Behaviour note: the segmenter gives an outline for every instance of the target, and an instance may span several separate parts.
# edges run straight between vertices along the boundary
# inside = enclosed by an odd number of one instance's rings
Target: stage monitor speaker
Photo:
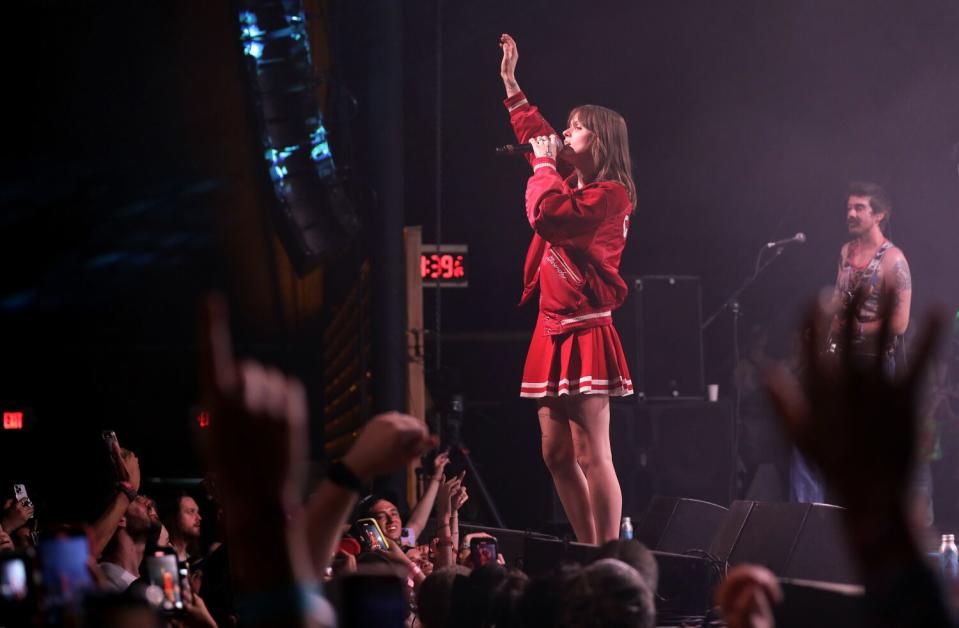
[[[614,466],[620,483],[623,499],[622,509],[623,515],[631,516],[634,522],[638,522],[646,510],[653,496],[653,471],[649,465],[649,422],[640,419],[641,413],[634,397],[610,398],[610,439]]]
[[[659,581],[657,591],[657,626],[671,626],[686,625],[690,617],[705,615],[712,606],[715,587],[719,584],[723,574],[720,566],[703,557],[682,555],[665,552],[654,551],[659,573]]]
[[[779,576],[793,578],[847,584],[860,584],[861,576],[855,567],[841,527],[842,508],[825,504],[779,503],[747,501],[736,501],[731,506],[726,522],[717,534],[710,548],[710,553],[732,565],[743,563],[757,563],[765,566]]]
[[[825,504],[810,504],[807,513],[790,557],[781,576],[788,578],[854,584],[859,584],[863,580],[856,566],[845,536],[842,508]]]
[[[728,512],[727,508],[711,503],[693,499],[656,496],[636,529],[636,537],[651,549],[678,554],[684,554],[690,550],[708,550],[713,539],[725,521]]]
[[[634,280],[631,296],[635,331],[635,346],[631,356],[634,364],[633,383],[639,399],[649,400],[702,399],[704,395],[701,288],[699,276],[654,275],[640,277]]]
[[[611,440],[613,457],[623,492],[623,512],[637,520],[647,509],[653,496],[681,497],[711,502],[725,507],[731,501],[732,453],[732,405],[727,402],[680,401],[654,404],[637,403],[627,404],[611,403]]]
[[[746,500],[765,501],[769,502],[780,501],[786,498],[783,487],[783,481],[775,465],[768,463],[763,463],[758,465],[754,472],[745,496]]]

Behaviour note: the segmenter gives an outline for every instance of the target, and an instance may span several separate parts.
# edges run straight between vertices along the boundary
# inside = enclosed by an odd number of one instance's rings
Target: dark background
[[[639,200],[621,270],[624,275],[677,274],[701,276],[704,310],[710,314],[749,273],[762,243],[804,231],[808,243],[788,250],[743,298],[743,330],[760,323],[771,331],[771,354],[785,356],[801,304],[832,281],[844,232],[845,187],[853,178],[879,181],[895,199],[890,237],[906,252],[914,275],[913,327],[933,301],[959,307],[959,178],[955,145],[959,140],[959,8],[953,1],[686,2],[404,2],[403,103],[384,101],[365,81],[379,63],[365,37],[364,11],[340,2],[320,3],[330,11],[313,16],[327,25],[337,89],[357,99],[347,113],[328,116],[336,159],[361,175],[377,162],[362,133],[346,132],[398,106],[404,110],[405,223],[424,225],[424,242],[435,242],[437,136],[440,132],[442,241],[471,246],[470,288],[442,292],[440,342],[447,379],[468,398],[466,435],[478,463],[502,494],[501,510],[522,509],[502,486],[525,475],[538,492],[545,485],[531,405],[515,398],[534,307],[518,310],[521,265],[530,234],[522,208],[526,163],[495,158],[491,148],[513,140],[501,98],[498,34],[509,31],[519,43],[518,82],[560,131],[570,107],[591,101],[621,111],[629,126]],[[192,348],[194,298],[211,286],[226,290],[235,302],[238,341],[246,352],[295,370],[310,346],[292,345],[282,326],[269,322],[276,279],[263,276],[263,250],[240,246],[234,234],[267,231],[248,172],[255,162],[229,3],[98,4],[82,8],[58,1],[12,12],[4,52],[9,136],[2,179],[0,245],[5,278],[0,296],[0,401],[34,410],[38,425],[30,434],[3,435],[3,477],[26,479],[50,494],[80,494],[96,468],[98,429],[111,427],[140,454],[146,476],[192,476],[200,471],[189,442],[190,409],[195,403]],[[728,391],[731,356],[726,314],[705,335],[707,378]],[[436,301],[427,290],[427,326],[435,327]],[[955,481],[953,447],[939,475]],[[343,260],[325,270],[332,285],[338,274],[351,263]]]

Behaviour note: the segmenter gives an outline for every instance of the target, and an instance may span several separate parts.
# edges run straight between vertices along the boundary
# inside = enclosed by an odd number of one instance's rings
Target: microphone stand
[[[717,310],[710,315],[702,325],[701,329],[703,333],[727,308],[732,314],[732,324],[733,356],[732,379],[734,391],[733,414],[733,426],[730,445],[732,457],[732,462],[729,481],[729,500],[730,504],[738,495],[737,488],[737,479],[739,468],[740,407],[741,399],[741,391],[735,374],[740,358],[739,333],[739,322],[741,315],[741,309],[739,298],[756,280],[762,272],[782,254],[784,246],[780,245],[773,249],[773,255],[764,261],[762,260],[764,251],[769,250],[767,246],[763,245],[758,253],[753,273],[729,296]]]

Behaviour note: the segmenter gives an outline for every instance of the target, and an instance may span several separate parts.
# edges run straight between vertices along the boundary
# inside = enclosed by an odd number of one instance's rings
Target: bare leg
[[[542,434],[542,454],[547,467],[552,476],[558,495],[578,541],[585,543],[595,543],[595,534],[589,492],[586,477],[577,462],[568,418],[562,398],[544,398],[539,401],[538,415]]]
[[[588,487],[591,508],[598,544],[618,538],[620,517],[622,512],[622,495],[620,485],[613,465],[609,434],[610,415],[608,395],[578,395],[569,398],[567,407],[576,458],[585,475]]]

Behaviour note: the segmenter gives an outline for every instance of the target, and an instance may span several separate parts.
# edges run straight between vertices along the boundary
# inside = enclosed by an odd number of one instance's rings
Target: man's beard
[[[162,523],[158,520],[151,519],[150,520],[150,525],[146,533],[147,544],[152,547],[157,547],[160,534],[162,530]]]
[[[136,541],[149,541],[152,536],[154,536],[152,522],[133,522],[133,525],[128,521],[126,529],[128,535]]]

